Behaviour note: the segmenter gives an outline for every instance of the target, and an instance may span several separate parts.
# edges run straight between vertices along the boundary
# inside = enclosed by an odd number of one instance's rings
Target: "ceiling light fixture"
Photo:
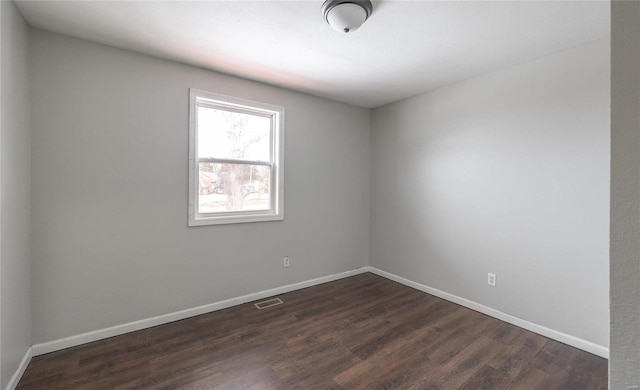
[[[372,14],[373,7],[370,0],[326,0],[323,4],[321,9],[324,18],[331,27],[340,32],[348,33],[357,30],[368,18]]]

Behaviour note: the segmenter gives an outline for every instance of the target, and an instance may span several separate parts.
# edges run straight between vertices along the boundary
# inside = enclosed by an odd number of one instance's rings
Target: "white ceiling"
[[[32,26],[113,46],[161,57],[297,90],[364,107],[375,107],[442,86],[609,36],[610,24],[608,1],[373,1],[374,9],[371,18],[356,32],[344,34],[332,30],[321,17],[320,9],[323,1],[135,1],[125,2],[103,1],[17,1],[18,7]]]

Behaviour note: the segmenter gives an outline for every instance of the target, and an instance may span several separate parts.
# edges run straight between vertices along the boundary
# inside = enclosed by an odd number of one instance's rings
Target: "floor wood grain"
[[[607,364],[606,360],[370,273],[360,275],[278,296],[284,304],[260,310],[247,304],[91,343],[33,358],[19,384],[18,389],[362,389],[607,389]]]

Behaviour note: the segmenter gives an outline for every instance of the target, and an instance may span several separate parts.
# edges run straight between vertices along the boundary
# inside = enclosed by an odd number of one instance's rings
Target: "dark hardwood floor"
[[[284,304],[261,310],[247,304],[99,341],[33,358],[17,389],[345,389],[607,389],[607,361],[601,358],[372,274],[367,273],[337,281],[281,295]]]

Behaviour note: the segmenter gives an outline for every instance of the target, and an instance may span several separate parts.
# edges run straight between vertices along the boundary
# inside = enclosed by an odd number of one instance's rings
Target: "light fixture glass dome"
[[[340,32],[348,33],[357,30],[368,18],[372,11],[372,3],[368,0],[326,0],[322,7],[322,12],[325,19],[331,27]]]

